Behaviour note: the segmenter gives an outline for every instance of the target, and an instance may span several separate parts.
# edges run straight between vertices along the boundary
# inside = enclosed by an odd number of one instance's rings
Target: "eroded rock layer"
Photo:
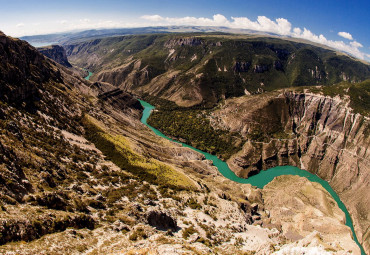
[[[213,125],[221,128],[239,132],[249,139],[244,145],[241,151],[228,160],[229,167],[239,176],[247,177],[265,169],[280,165],[293,165],[309,171],[329,182],[331,186],[339,195],[353,217],[356,233],[366,249],[370,249],[368,228],[370,221],[368,191],[370,186],[369,149],[370,139],[369,135],[370,123],[368,118],[354,112],[348,107],[343,99],[308,93],[287,92],[282,94],[277,93],[255,97],[245,97],[229,100],[218,110],[213,113],[212,118]],[[264,134],[261,139],[260,134]]]

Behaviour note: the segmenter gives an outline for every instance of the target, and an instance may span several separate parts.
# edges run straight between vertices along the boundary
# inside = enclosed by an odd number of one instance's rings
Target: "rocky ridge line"
[[[268,142],[247,141],[240,152],[230,158],[227,163],[237,175],[244,178],[257,173],[263,169],[267,169],[279,165],[291,165],[299,167],[317,175],[328,182],[345,204],[353,219],[356,233],[365,250],[370,251],[370,241],[368,229],[370,221],[368,197],[368,191],[370,186],[369,149],[370,139],[369,135],[370,125],[369,118],[353,112],[342,99],[307,93],[288,92],[278,95],[266,96],[266,98],[255,99],[248,97],[228,101],[220,110],[213,113],[213,126],[239,132],[246,136],[258,127],[262,127],[263,132],[268,132],[271,127],[276,127],[287,134],[287,138],[270,138]],[[250,107],[254,100],[260,100],[254,107]],[[276,113],[271,109],[279,109]]]

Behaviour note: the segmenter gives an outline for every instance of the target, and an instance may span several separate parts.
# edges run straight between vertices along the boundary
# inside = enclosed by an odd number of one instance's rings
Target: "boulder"
[[[147,217],[148,224],[158,229],[159,230],[167,231],[168,230],[177,231],[178,229],[177,223],[176,220],[169,214],[170,213],[153,210],[148,212]]]

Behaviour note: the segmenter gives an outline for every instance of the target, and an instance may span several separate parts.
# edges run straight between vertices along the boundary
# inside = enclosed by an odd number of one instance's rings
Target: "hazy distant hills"
[[[195,26],[162,26],[158,27],[152,27],[130,28],[104,29],[93,29],[89,30],[79,31],[60,33],[41,35],[25,36],[19,39],[25,40],[37,47],[52,44],[64,44],[71,41],[79,41],[96,38],[100,38],[113,36],[134,34],[157,33],[202,32],[223,32],[228,33],[249,34],[272,35],[272,33],[263,32],[246,29],[233,29],[225,27],[217,27]]]

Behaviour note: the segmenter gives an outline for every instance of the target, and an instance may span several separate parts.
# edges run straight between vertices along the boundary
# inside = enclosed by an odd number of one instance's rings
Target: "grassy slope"
[[[177,171],[171,167],[152,158],[146,158],[136,153],[130,148],[130,144],[123,136],[110,134],[102,128],[103,124],[98,122],[98,121],[90,116],[85,116],[83,122],[86,129],[86,137],[92,142],[113,162],[122,169],[132,173],[143,180],[153,183],[162,185],[176,189],[190,189],[194,187],[191,180],[183,174]]]

